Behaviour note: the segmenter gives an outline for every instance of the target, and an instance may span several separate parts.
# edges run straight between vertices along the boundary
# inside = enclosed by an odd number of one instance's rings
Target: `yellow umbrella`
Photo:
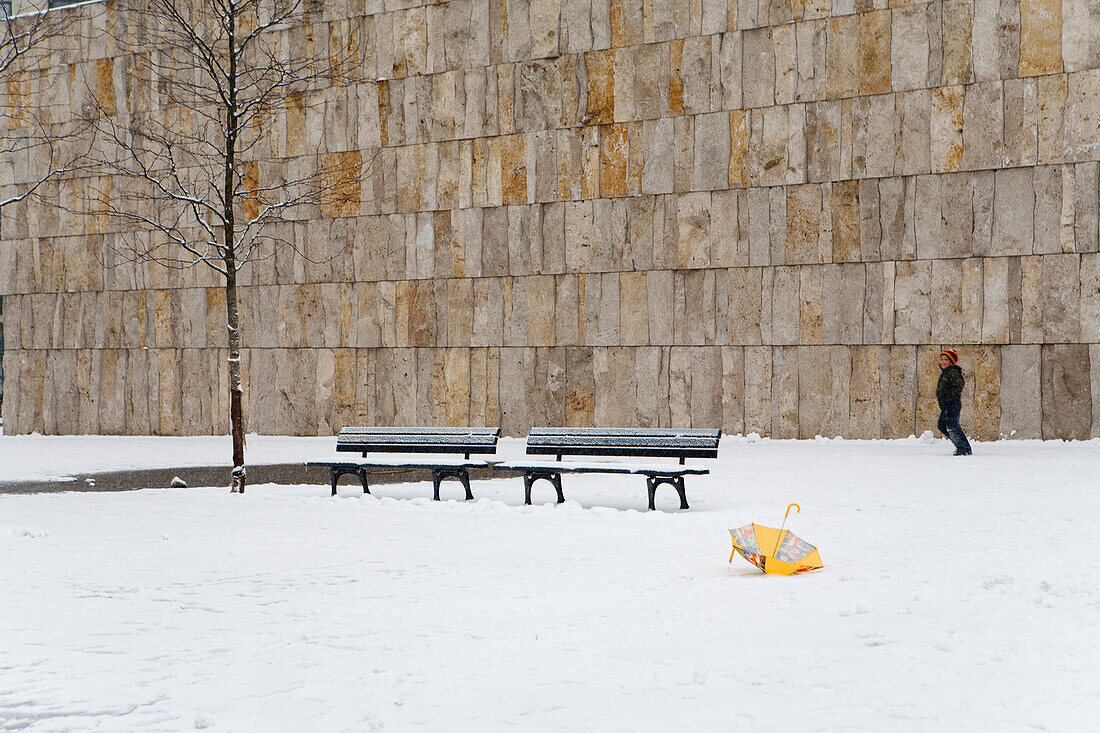
[[[783,528],[792,507],[800,513],[800,505],[793,503],[788,506],[782,527],[777,529],[753,523],[737,529],[729,529],[733,546],[729,563],[737,553],[765,573],[787,575],[805,572],[823,567],[816,548]]]

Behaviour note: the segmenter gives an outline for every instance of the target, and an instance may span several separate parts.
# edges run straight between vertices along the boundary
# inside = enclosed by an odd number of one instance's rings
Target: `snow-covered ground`
[[[349,483],[335,499],[321,486],[254,486],[238,497],[221,488],[0,496],[0,731],[181,731],[501,730],[638,731],[725,729],[915,731],[1097,730],[1100,707],[1100,575],[1095,565],[1100,508],[1100,443],[1012,441],[976,444],[973,458],[953,458],[947,441],[776,441],[729,437],[709,476],[688,478],[689,511],[678,511],[674,491],[661,487],[656,512],[645,512],[645,480],[636,476],[565,476],[566,505],[553,506],[548,483],[535,487],[535,507],[523,507],[521,479],[474,482],[475,502],[461,502],[458,483],[444,484],[444,502],[430,502],[431,482],[380,486],[368,497]],[[136,466],[151,444],[165,465],[224,465],[227,439],[60,438],[0,436],[0,481]],[[729,565],[729,529],[754,521],[777,526],[792,500],[803,507],[787,526],[819,547],[826,568],[801,577],[764,576],[739,558]],[[309,459],[332,453],[332,440],[251,438],[252,458]]]

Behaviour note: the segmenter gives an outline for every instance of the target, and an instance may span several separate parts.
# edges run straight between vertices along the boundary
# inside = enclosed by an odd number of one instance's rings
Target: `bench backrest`
[[[526,452],[530,454],[555,455],[560,459],[564,455],[679,457],[682,463],[685,458],[717,458],[721,429],[679,429],[611,428],[533,428],[528,435]]]
[[[457,428],[381,427],[346,427],[341,430],[337,440],[337,451],[360,452],[365,456],[370,452],[399,453],[459,453],[467,455],[495,453],[499,435],[499,428],[462,427]]]

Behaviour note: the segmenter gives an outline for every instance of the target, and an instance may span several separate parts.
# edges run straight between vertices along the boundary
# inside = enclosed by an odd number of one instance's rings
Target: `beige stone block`
[[[1057,344],[1042,346],[1042,439],[1085,440],[1091,436],[1093,415],[1091,366],[1089,345],[1081,344]]]
[[[783,439],[795,439],[799,437],[798,400],[799,396],[798,379],[799,375],[798,358],[800,346],[776,346],[772,348],[771,427],[771,437]]]
[[[804,266],[799,269],[799,331],[798,344],[823,344],[823,306],[824,268],[812,266]]]
[[[649,341],[649,299],[647,283],[648,278],[645,272],[620,273],[620,332],[623,345],[631,346],[647,345]]]
[[[889,347],[882,363],[882,401],[884,437],[897,438],[913,435],[916,426],[915,417],[915,407],[917,394],[916,347],[903,345]]]
[[[849,434],[849,387],[851,379],[851,356],[847,346],[799,346],[798,351],[798,401],[799,437],[804,439],[816,436],[833,437]]]
[[[882,414],[883,392],[881,380],[883,370],[881,363],[885,350],[877,346],[854,346],[850,348],[851,374],[848,390],[849,396],[848,411],[848,429],[845,436],[860,439],[879,438],[882,433]]]
[[[898,153],[895,157],[895,172],[904,175],[923,174],[931,171],[931,141],[930,134],[931,106],[931,93],[926,90],[918,90],[897,95],[896,101]]]
[[[691,349],[680,347],[671,347],[669,351],[667,372],[668,380],[669,426],[686,428],[691,426]]]
[[[1034,226],[1034,190],[1032,168],[998,170],[995,175],[996,194],[995,192],[992,247],[989,254],[1004,255],[1031,254]]]
[[[593,364],[593,349],[579,347],[566,349],[566,392],[565,415],[566,425],[570,427],[585,427],[594,425],[595,388]]]
[[[711,198],[709,193],[692,193],[679,196],[677,201],[678,245],[678,265],[682,268],[701,268],[710,266],[711,236],[711,221],[710,208]]]
[[[929,343],[931,332],[930,298],[931,294],[931,263],[927,261],[901,261],[896,263],[894,283],[894,342],[901,344],[912,344]]]
[[[715,343],[716,327],[716,284],[713,270],[689,270],[674,273],[673,343],[699,345]]]
[[[1038,254],[1058,253],[1062,251],[1060,232],[1062,219],[1063,170],[1057,166],[1038,166],[1033,169],[1034,192],[1035,198],[1033,251]]]
[[[1062,0],[1021,0],[1019,8],[1020,16],[1020,41],[1018,72],[1021,77],[1062,72]]]
[[[600,168],[599,177],[600,195],[605,197],[626,196],[626,191],[629,149],[628,144],[628,127],[624,124],[614,124],[600,127]]]
[[[615,426],[624,425],[633,425],[635,416],[637,400],[637,379],[634,356],[635,350],[624,348],[598,348],[593,350],[593,367],[595,382],[594,420],[597,425]]]
[[[1077,343],[1081,336],[1081,288],[1080,256],[1071,254],[1051,255],[1042,257],[1042,319],[1044,343]]]
[[[836,182],[831,186],[832,230],[832,262],[859,262],[861,257],[860,222],[859,183],[855,181]]]
[[[1068,88],[1067,75],[1053,75],[1038,77],[1038,150],[1039,162],[1046,164],[1063,162],[1066,158],[1065,144],[1066,136],[1065,123]]]
[[[928,18],[923,5],[911,5],[897,9],[893,12],[890,36],[890,69],[893,73],[893,90],[898,91],[924,88],[928,86],[929,77],[929,39]]]
[[[856,177],[883,177],[893,175],[898,167],[897,163],[899,143],[897,117],[894,95],[879,95],[854,99],[854,115],[852,149],[852,166]]]
[[[744,429],[746,433],[755,433],[766,436],[771,434],[771,393],[773,377],[772,372],[772,346],[755,346],[744,348]]]
[[[868,88],[881,79],[874,74],[872,66],[876,51],[882,48],[876,44],[877,39],[872,32],[874,23],[869,19],[866,43],[862,41],[860,16],[846,15],[829,18],[827,28],[826,65],[827,93],[829,98],[834,99],[857,95],[861,90],[861,79],[865,56],[867,65],[866,76]]]
[[[1097,230],[1098,224],[1098,197],[1100,193],[1100,164],[1092,161],[1074,165],[1074,183],[1073,248],[1063,247],[1063,251],[1094,252],[1098,250]]]
[[[700,115],[695,120],[694,167],[691,187],[695,190],[710,190],[726,188],[729,181],[729,169],[731,136],[729,114],[725,112]]]
[[[981,83],[966,87],[964,114],[963,167],[968,168],[993,168],[999,166],[1003,148],[1004,124],[1004,103],[1001,83]]]
[[[943,51],[942,72],[942,83],[946,85],[965,84],[973,82],[973,73],[971,47],[973,14],[973,4],[968,0],[950,0],[943,3],[942,10]]]
[[[839,102],[831,101],[806,104],[805,140],[807,175],[811,182],[834,180],[840,177],[840,138],[841,106]]]
[[[773,271],[770,294],[770,302],[772,306],[771,339],[774,344],[798,344],[801,320],[800,273],[802,268],[796,267],[776,267]]]
[[[1100,255],[1091,253],[1081,255],[1080,264],[1080,321],[1081,325],[1080,340],[1086,342],[1093,343],[1100,342]]]
[[[665,44],[641,45],[632,50],[632,54],[623,54],[624,58],[631,60],[633,72],[631,78],[633,86],[628,98],[633,100],[634,109],[629,118],[646,120],[659,118],[667,114],[669,109],[670,71],[669,45]]]
[[[1037,439],[1042,437],[1042,415],[1041,346],[1006,345],[1000,348],[1001,361],[1000,366],[1001,383],[1003,388],[1000,392],[1000,413],[999,434],[1005,438]]]
[[[1100,69],[1071,74],[1067,76],[1067,90],[1065,114],[1065,132],[1064,151],[1066,160],[1081,161],[1094,161],[1100,154],[1100,94]]]
[[[649,343],[664,346],[674,344],[674,311],[675,289],[673,273],[669,271],[651,271],[647,273],[648,321]]]
[[[1005,343],[1009,342],[1010,322],[1009,313],[1010,309],[1009,286],[1009,261],[1004,258],[985,258],[983,262],[983,274],[984,284],[982,334],[982,343]]]
[[[933,296],[931,300],[931,338],[932,342],[956,344],[962,342],[963,314],[962,292],[964,260],[955,259],[933,260],[931,272],[931,283]]]
[[[921,178],[888,178],[879,181],[880,219],[880,229],[881,233],[880,250],[882,259],[910,259],[917,256],[915,229],[916,213],[916,192]]]
[[[614,121],[614,76],[615,50],[589,52],[584,54],[585,65],[588,81],[585,123],[590,124],[606,124]]]
[[[742,32],[742,99],[744,108],[769,107],[775,104],[775,59],[770,28],[756,28]]]
[[[730,268],[726,274],[727,279],[728,319],[727,327],[730,343],[742,345],[754,345],[762,343],[761,333],[763,281],[763,268]]]
[[[786,251],[784,259],[785,264],[809,264],[821,261],[820,252],[822,201],[822,187],[815,184],[806,184],[797,186],[789,186],[786,190]]]
[[[1002,163],[1009,166],[1034,165],[1038,159],[1038,84],[1035,79],[1028,80],[1006,80],[1004,84],[1005,128],[1004,153]]]
[[[948,86],[931,90],[930,142],[931,147],[930,158],[932,172],[950,172],[960,170],[963,160],[964,138],[964,116],[963,112],[964,94],[964,86]]]
[[[534,276],[521,279],[522,287],[526,287],[528,314],[528,327],[527,344],[535,346],[551,346],[555,344],[555,281],[553,276]]]

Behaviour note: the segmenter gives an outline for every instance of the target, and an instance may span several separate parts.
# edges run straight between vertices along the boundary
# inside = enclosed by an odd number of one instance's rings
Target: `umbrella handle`
[[[784,518],[785,521],[788,517],[792,507],[795,509],[796,513],[800,513],[800,508],[799,504],[795,503],[791,503],[787,508]]]
[[[786,521],[789,516],[791,509],[794,508],[796,513],[800,513],[800,506],[796,503],[791,503],[787,508],[782,525],[781,526],[772,555],[774,557],[778,551],[783,535]]]

